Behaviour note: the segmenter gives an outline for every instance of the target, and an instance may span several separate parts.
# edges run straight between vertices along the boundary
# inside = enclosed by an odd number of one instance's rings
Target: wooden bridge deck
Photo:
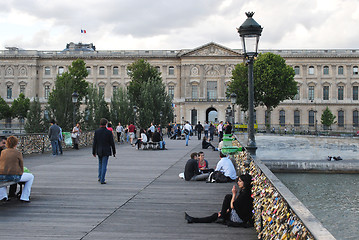
[[[35,176],[35,180],[32,188],[31,203],[22,203],[16,200],[0,203],[0,231],[1,239],[41,240],[46,239],[184,239],[257,239],[255,228],[231,228],[218,224],[187,224],[183,217],[185,211],[195,216],[204,216],[217,212],[220,208],[224,195],[231,192],[232,184],[211,184],[203,182],[186,182],[178,177],[178,173],[182,172],[191,152],[200,151],[201,143],[194,136],[187,148],[182,140],[167,140],[167,151],[146,151],[138,150],[126,144],[117,146],[118,156],[110,158],[107,172],[106,185],[101,185],[97,180],[97,159],[92,156],[90,148],[65,151],[63,156],[53,157],[49,154],[25,156],[24,165],[28,167]],[[218,153],[208,149],[204,150],[205,158],[209,161],[210,167],[214,167],[219,159]]]

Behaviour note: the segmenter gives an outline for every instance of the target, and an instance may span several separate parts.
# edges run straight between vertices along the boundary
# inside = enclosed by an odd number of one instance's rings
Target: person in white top
[[[147,136],[144,129],[140,129],[140,138],[138,138],[135,144],[135,146],[136,144],[139,150],[141,148],[141,144],[143,143],[147,143],[148,139],[147,140]]]
[[[120,122],[119,122],[117,127],[116,128],[117,137],[119,144],[121,140],[121,135],[124,130],[123,125],[122,127]]]
[[[220,153],[220,157],[221,159],[217,164],[215,171],[220,171],[224,173],[224,174],[227,178],[228,182],[235,181],[236,177],[237,177],[236,172],[236,171],[232,162],[226,155],[221,152]]]
[[[222,120],[219,124],[217,130],[218,128],[218,132],[219,142],[221,142],[223,138],[223,122]]]
[[[188,142],[190,134],[192,131],[192,127],[189,123],[188,121],[187,121],[183,128],[183,132],[185,133],[186,137],[186,146],[188,146]]]

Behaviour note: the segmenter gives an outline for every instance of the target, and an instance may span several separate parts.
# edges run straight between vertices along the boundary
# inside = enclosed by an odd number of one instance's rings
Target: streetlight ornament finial
[[[248,18],[252,18],[255,12],[247,12],[245,13]]]

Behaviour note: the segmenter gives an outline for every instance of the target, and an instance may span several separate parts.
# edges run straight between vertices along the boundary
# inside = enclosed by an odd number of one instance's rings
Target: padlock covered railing
[[[252,177],[252,195],[254,200],[253,204],[254,210],[254,226],[258,234],[258,239],[298,239],[307,240],[311,239],[326,240],[335,239],[332,235],[297,198],[259,159],[253,159],[247,152],[243,151],[233,155],[238,174],[249,173]],[[232,145],[239,146],[239,142],[235,140]]]

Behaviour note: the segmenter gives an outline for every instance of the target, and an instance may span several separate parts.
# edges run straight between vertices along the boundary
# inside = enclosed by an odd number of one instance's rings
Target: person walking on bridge
[[[105,178],[109,156],[111,156],[111,147],[112,149],[112,153],[115,158],[116,153],[116,149],[115,147],[114,140],[112,132],[107,129],[106,126],[108,122],[108,120],[104,118],[103,117],[100,121],[100,128],[99,128],[95,131],[92,151],[94,157],[98,156],[99,163],[98,170],[98,181],[102,184],[106,184]]]

